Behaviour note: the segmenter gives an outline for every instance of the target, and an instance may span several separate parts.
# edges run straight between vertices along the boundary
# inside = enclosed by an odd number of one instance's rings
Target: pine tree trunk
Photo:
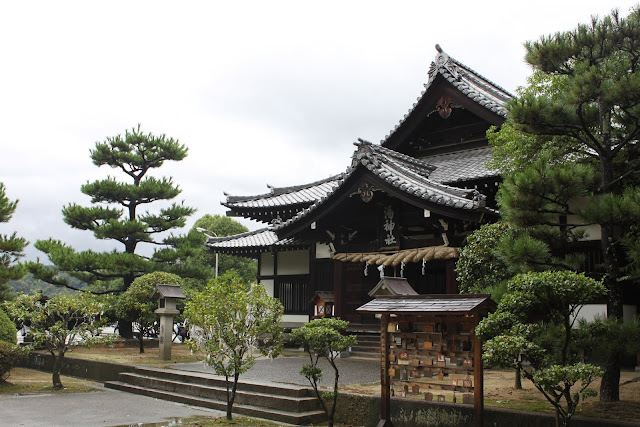
[[[614,223],[601,224],[601,246],[605,271],[604,284],[608,291],[607,302],[607,317],[622,320],[623,316],[623,297],[618,280],[620,270],[617,241]],[[600,401],[610,402],[619,400],[620,357],[617,349],[612,349],[608,355],[604,374],[602,378],[600,389]],[[608,157],[601,155],[601,162],[602,186],[605,192],[611,191],[608,184],[612,182],[613,167]]]
[[[614,229],[613,225],[608,224],[601,227],[602,231],[602,247],[604,264],[606,271],[606,275],[604,279],[604,284],[608,291],[607,313],[607,317],[612,318],[622,319],[623,315],[623,296],[619,285],[617,281],[618,273],[618,264],[617,249],[613,243],[614,239]],[[608,355],[605,365],[605,371],[601,381],[600,392],[600,401],[607,402],[619,401],[619,387],[621,363],[618,349],[612,349]]]

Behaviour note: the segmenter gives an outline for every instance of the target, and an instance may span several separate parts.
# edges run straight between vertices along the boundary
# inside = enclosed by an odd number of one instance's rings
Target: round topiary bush
[[[17,330],[15,325],[4,311],[0,308],[0,341],[4,341],[13,344],[17,344]]]
[[[11,370],[16,364],[26,356],[26,352],[18,346],[4,341],[0,341],[0,383],[5,381],[9,374]]]

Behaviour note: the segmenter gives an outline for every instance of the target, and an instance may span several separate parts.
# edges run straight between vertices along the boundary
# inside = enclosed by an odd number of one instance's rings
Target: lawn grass
[[[88,380],[69,377],[65,376],[61,376],[61,380],[65,388],[60,390],[53,389],[52,384],[52,374],[44,372],[21,368],[13,368],[5,382],[0,383],[0,395],[17,395],[51,393],[70,393],[99,391],[101,386],[99,383],[92,382]]]
[[[165,368],[177,363],[192,363],[202,360],[198,355],[192,354],[185,344],[173,342],[171,356],[171,360],[169,361],[159,359],[159,351],[157,345],[153,346],[145,347],[144,353],[140,353],[138,347],[134,345],[124,346],[121,341],[116,341],[113,346],[102,345],[89,348],[79,346],[74,348],[66,353],[65,357],[86,359],[131,365],[139,365]]]

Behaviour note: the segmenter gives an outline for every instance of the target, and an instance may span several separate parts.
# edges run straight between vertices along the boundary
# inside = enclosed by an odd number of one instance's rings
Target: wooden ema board
[[[453,317],[399,316],[384,330],[388,336],[388,346],[385,350],[390,396],[406,397],[413,395],[423,397],[425,400],[466,404],[474,404],[474,385],[476,376],[474,355],[475,327],[474,319],[464,316]]]

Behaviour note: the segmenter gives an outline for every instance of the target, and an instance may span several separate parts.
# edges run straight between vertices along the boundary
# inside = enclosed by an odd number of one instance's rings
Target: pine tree
[[[62,209],[64,221],[74,229],[92,231],[96,239],[117,241],[123,249],[100,253],[90,250],[79,252],[58,240],[38,240],[34,246],[46,254],[56,268],[49,269],[40,264],[30,264],[30,270],[43,280],[60,286],[73,287],[59,274],[61,270],[90,284],[91,291],[98,294],[125,291],[137,277],[149,272],[172,269],[181,254],[174,247],[183,240],[172,235],[162,237],[162,233],[185,226],[186,218],[196,210],[175,202],[152,213],[148,211],[141,213],[140,208],[154,202],[172,200],[182,192],[169,177],[156,178],[150,175],[150,171],[163,165],[165,161],[180,161],[187,156],[187,148],[176,140],[163,135],[143,134],[139,126],[124,134],[108,138],[103,142],[97,142],[94,149],[90,150],[90,157],[96,166],[108,166],[122,172],[129,178],[129,182],[122,182],[111,176],[81,185],[81,192],[91,197],[92,206],[86,207],[73,203],[69,204]],[[139,255],[140,244],[150,244],[158,246],[151,257]],[[131,335],[127,327],[121,324],[121,335]]]
[[[603,258],[604,283],[608,291],[607,312],[609,317],[621,319],[623,312],[623,288],[626,282],[639,280],[629,273],[638,262],[640,253],[637,224],[640,219],[640,188],[637,177],[640,170],[639,143],[640,125],[640,10],[637,6],[624,18],[616,11],[601,19],[594,17],[591,22],[572,31],[557,33],[526,44],[526,60],[538,74],[547,77],[538,80],[537,89],[526,90],[509,104],[509,119],[516,130],[543,138],[528,138],[524,151],[529,155],[539,150],[535,167],[519,171],[505,181],[501,194],[501,210],[507,221],[531,231],[512,240],[511,253],[519,254],[520,258],[529,257],[529,264],[557,268],[575,268],[578,259],[567,255],[565,243],[580,239],[577,225],[598,225],[601,232],[600,242]],[[619,401],[620,353],[613,350],[608,357],[600,391],[602,401]],[[571,223],[577,218],[571,215],[578,215],[581,224]],[[571,201],[581,200],[582,209]],[[511,154],[516,158],[520,149],[516,148]]]
[[[28,242],[25,239],[17,236],[16,231],[10,235],[0,235],[0,301],[8,299],[10,295],[10,290],[7,285],[7,281],[22,278],[24,272],[21,266],[15,264],[23,255],[23,251]],[[6,194],[6,190],[4,184],[0,182],[0,223],[5,223],[9,221],[13,215],[17,206],[18,200],[10,201]]]

